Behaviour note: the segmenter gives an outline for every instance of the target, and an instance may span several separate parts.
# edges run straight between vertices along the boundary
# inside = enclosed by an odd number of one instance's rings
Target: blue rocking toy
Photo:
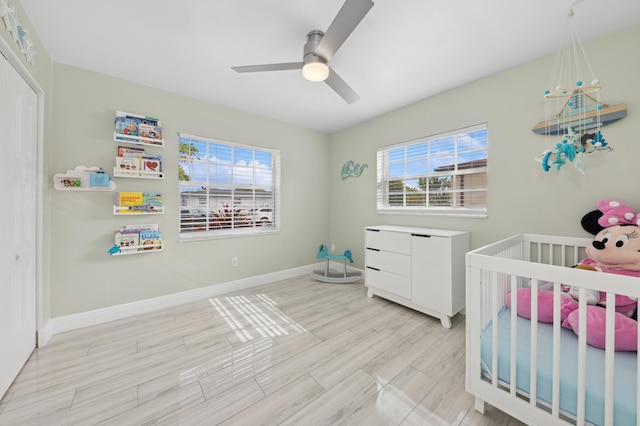
[[[351,283],[360,280],[361,276],[361,271],[347,271],[347,260],[351,263],[353,263],[352,255],[350,250],[346,250],[343,255],[334,254],[330,254],[326,245],[322,244],[318,247],[317,259],[326,259],[326,267],[322,270],[314,270],[312,276],[315,279],[319,281],[333,283]],[[330,269],[330,260],[339,260],[343,261],[344,267],[342,272]]]

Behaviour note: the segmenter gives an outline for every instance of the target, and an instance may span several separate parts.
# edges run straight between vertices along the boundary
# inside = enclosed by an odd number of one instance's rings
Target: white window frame
[[[239,149],[253,151],[254,157],[256,152],[267,152],[271,154],[271,185],[262,186],[256,183],[259,170],[255,163],[249,166],[253,174],[253,183],[218,182],[209,174],[210,166],[216,165],[220,168],[221,163],[207,154],[201,154],[201,158],[188,161],[204,164],[207,171],[202,180],[184,181],[178,175],[178,197],[179,201],[178,222],[178,241],[181,242],[223,238],[271,234],[280,232],[281,152],[278,150],[226,141],[180,132],[179,137],[179,149],[185,139],[197,142],[222,145],[232,150]],[[182,188],[197,186],[204,188],[215,188],[225,190],[272,190],[271,204],[269,205],[273,210],[272,222],[267,226],[261,226],[255,222],[253,226],[191,231],[184,231],[181,227],[181,216],[180,209],[184,209]],[[231,175],[235,177],[236,167],[243,167],[246,173],[247,164],[228,164],[231,169]],[[186,161],[180,151],[178,157],[179,170]],[[198,201],[197,205],[190,205],[194,208],[199,208],[201,195],[194,195],[193,199]],[[233,209],[237,205],[238,201],[233,198],[229,204]],[[217,206],[209,206],[209,210],[215,210]]]
[[[488,128],[487,123],[479,124],[451,131],[378,148],[377,153],[377,214],[404,214],[460,216],[486,218],[488,213],[488,201],[485,197],[485,205],[477,206],[459,206],[453,205],[449,206],[407,205],[406,191],[402,206],[390,204],[388,190],[390,181],[438,177],[443,176],[452,176],[456,177],[476,173],[484,173],[486,185],[482,187],[461,191],[465,193],[475,191],[484,192],[484,197],[488,196]],[[431,160],[435,158],[430,152],[422,159],[429,164],[423,172],[409,174],[407,164],[416,158],[409,157],[410,148],[425,143],[430,147],[432,142],[451,137],[455,138],[454,150],[448,153],[454,159],[449,170],[439,172],[435,171],[430,173],[431,168]],[[486,131],[486,148],[476,151],[481,155],[484,150],[486,156],[484,166],[471,168],[457,167],[464,162],[459,162],[459,154],[475,152],[469,150],[458,152],[458,138],[471,132],[476,132],[482,130]],[[389,155],[392,150],[397,150],[397,148],[405,148],[404,167],[404,175],[389,177]],[[455,204],[455,196],[452,191],[452,204]],[[423,191],[427,200],[429,191]]]

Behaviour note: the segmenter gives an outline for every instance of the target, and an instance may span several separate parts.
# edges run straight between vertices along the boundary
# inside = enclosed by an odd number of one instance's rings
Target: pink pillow
[[[637,351],[637,322],[631,318],[620,313],[615,313],[615,342],[614,346],[616,351]],[[605,345],[606,309],[598,306],[587,306],[587,342],[589,345],[604,349]],[[563,326],[571,329],[578,335],[579,326],[578,309],[569,314],[563,324]]]
[[[553,292],[546,290],[538,290],[538,321],[545,323],[553,323]],[[517,303],[518,315],[531,320],[531,288],[522,288],[517,290]],[[578,302],[571,298],[567,297],[561,297],[561,320],[564,321],[569,313],[578,308]],[[511,293],[507,293],[506,303],[511,309]]]

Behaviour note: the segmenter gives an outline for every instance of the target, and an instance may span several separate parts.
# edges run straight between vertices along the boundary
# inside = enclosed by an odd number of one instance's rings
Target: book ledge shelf
[[[119,169],[118,167],[114,167],[113,173],[114,177],[139,178],[150,179],[164,179],[164,172],[142,171],[137,171],[128,169],[126,170]]]
[[[157,207],[151,206],[113,206],[113,215],[147,215],[164,214],[164,206]]]
[[[132,144],[137,145],[142,145],[160,147],[164,147],[164,138],[160,139],[149,138],[141,136],[125,135],[114,132],[114,142],[120,142]]]
[[[163,246],[162,233],[159,229],[158,224],[144,224],[140,225],[127,225],[115,233],[114,243],[108,251],[109,255],[120,255],[137,254],[161,251],[163,250]]]
[[[95,166],[91,167],[81,166],[77,166],[73,170],[69,170],[65,173],[57,174],[53,175],[54,189],[62,191],[85,191],[110,192],[116,190],[116,183],[110,180],[108,174],[105,174],[100,167]]]
[[[143,115],[120,111],[116,111],[114,138],[115,142],[122,142],[140,145],[157,146],[164,147],[164,139],[162,136],[162,125],[159,119]]]
[[[114,244],[114,246],[109,250],[109,254],[113,256],[130,255],[136,254],[151,253],[163,251],[163,241],[158,243],[133,246],[129,246],[126,248],[120,248]]]

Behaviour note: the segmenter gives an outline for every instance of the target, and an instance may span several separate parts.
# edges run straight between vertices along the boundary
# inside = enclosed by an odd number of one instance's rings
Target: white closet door
[[[0,189],[0,233],[2,241],[0,251],[0,270],[2,275],[0,282],[0,397],[4,394],[34,349],[36,340],[36,245],[37,109],[37,95],[5,58],[0,53],[0,137],[2,153],[0,163],[1,184]]]

